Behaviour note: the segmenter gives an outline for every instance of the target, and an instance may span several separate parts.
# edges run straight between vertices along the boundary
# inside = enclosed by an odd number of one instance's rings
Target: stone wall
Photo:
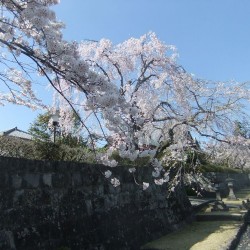
[[[100,174],[108,168],[101,165],[80,164],[65,162],[49,162],[0,157],[0,250],[16,249],[25,250],[43,249],[47,250],[60,249],[82,250],[87,249],[110,249],[114,250],[127,249],[138,249],[141,245],[166,233],[175,230],[189,218],[191,213],[191,207],[182,186],[177,187],[173,195],[168,197],[166,185],[160,186],[152,185],[145,191],[135,183],[133,176],[126,167],[118,167],[111,170],[120,179],[121,185],[115,188]],[[152,183],[151,169],[141,167],[137,169],[135,176],[138,182],[145,181]]]

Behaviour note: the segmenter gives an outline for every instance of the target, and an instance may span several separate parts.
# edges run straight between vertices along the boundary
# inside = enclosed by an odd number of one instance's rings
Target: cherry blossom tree
[[[0,0],[1,13],[0,26],[0,42],[2,51],[0,58],[2,71],[0,73],[1,87],[0,102],[2,106],[6,101],[29,106],[30,108],[45,107],[41,100],[35,95],[34,86],[39,81],[36,75],[40,75],[41,82],[48,82],[55,91],[54,104],[56,110],[60,102],[61,126],[64,126],[64,131],[69,131],[72,127],[72,111],[81,119],[82,129],[86,131],[90,136],[94,134],[103,141],[108,142],[108,149],[105,155],[96,155],[96,159],[114,168],[118,163],[111,157],[114,151],[119,152],[120,157],[133,161],[141,157],[150,157],[150,164],[154,167],[153,176],[157,185],[169,181],[169,175],[165,171],[162,164],[184,163],[187,159],[186,152],[190,148],[194,150],[193,143],[189,135],[206,138],[206,143],[209,139],[226,143],[234,121],[244,113],[243,107],[249,100],[249,90],[246,83],[226,82],[215,82],[198,79],[178,65],[176,49],[162,42],[151,32],[138,38],[131,38],[124,42],[117,45],[106,39],[98,41],[84,41],[80,44],[63,40],[62,31],[64,25],[56,20],[55,14],[49,7],[60,2],[56,0]],[[110,171],[103,174],[110,179],[114,187],[120,184]],[[180,180],[183,170],[183,164],[177,164],[176,181]],[[91,145],[93,149],[97,146],[92,138]],[[149,183],[143,183],[142,187],[146,189]],[[165,152],[164,157],[159,157],[160,152]],[[134,173],[134,169],[129,170]]]
[[[152,32],[137,38],[132,38],[118,45],[113,45],[111,41],[104,39],[100,41],[83,41],[78,49],[81,55],[89,65],[90,69],[95,72],[111,85],[119,89],[119,93],[116,97],[112,88],[111,94],[101,82],[95,93],[87,97],[78,89],[73,86],[69,90],[68,82],[64,80],[59,82],[65,96],[69,99],[74,100],[74,104],[81,116],[85,117],[85,121],[96,119],[95,131],[98,126],[104,140],[109,143],[109,151],[99,159],[105,164],[114,167],[117,163],[110,157],[114,151],[118,151],[120,156],[134,161],[138,158],[147,156],[151,158],[151,164],[154,168],[153,175],[157,184],[161,184],[169,179],[168,174],[164,172],[162,164],[176,166],[176,181],[180,180],[187,157],[187,149],[195,150],[191,135],[196,136],[202,141],[203,136],[206,141],[211,140],[228,143],[228,136],[231,132],[235,119],[244,115],[243,105],[249,101],[249,91],[247,83],[227,82],[215,82],[198,79],[184,70],[176,61],[177,55],[174,46],[167,45],[162,42]],[[163,151],[166,152],[159,162],[159,154]],[[92,85],[88,85],[88,90],[92,92]],[[68,105],[63,105],[64,110]],[[64,102],[62,96],[60,102]]]

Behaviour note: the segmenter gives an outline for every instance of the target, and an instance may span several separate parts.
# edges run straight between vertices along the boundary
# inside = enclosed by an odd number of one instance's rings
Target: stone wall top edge
[[[7,173],[15,172],[46,173],[50,173],[57,172],[55,173],[68,172],[83,172],[88,171],[89,173],[93,172],[94,173],[103,173],[109,169],[114,175],[119,173],[119,174],[123,173],[124,176],[131,175],[128,170],[132,166],[122,166],[120,165],[114,168],[109,167],[101,164],[87,163],[68,162],[60,161],[38,160],[34,160],[22,158],[6,157],[0,156],[0,172],[9,172]],[[135,175],[136,177],[140,172],[140,175],[147,175],[152,172],[152,168],[148,167],[137,167]]]

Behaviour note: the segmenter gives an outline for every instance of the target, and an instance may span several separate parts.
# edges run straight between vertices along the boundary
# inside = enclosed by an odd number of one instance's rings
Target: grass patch
[[[242,199],[246,199],[250,198],[250,189],[244,189],[240,190],[240,191],[235,193],[237,198],[241,199],[244,200]]]
[[[205,164],[204,164],[199,167],[199,170],[202,172],[212,172],[229,173],[241,173],[243,172],[239,169],[230,168],[226,166],[221,165],[217,165],[209,163]]]
[[[178,249],[179,250],[210,250],[227,249],[231,242],[237,234],[239,230],[242,223],[233,221],[206,221],[202,222],[195,222],[190,225],[188,225],[179,231],[167,235],[157,240],[151,242],[142,247],[141,249],[174,250]]]

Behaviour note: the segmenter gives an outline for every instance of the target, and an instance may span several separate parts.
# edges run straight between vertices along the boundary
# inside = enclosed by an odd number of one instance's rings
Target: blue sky
[[[194,74],[198,77],[213,80],[230,81],[228,80],[245,81],[250,81],[250,0],[244,0],[128,0],[61,0],[60,4],[54,8],[58,18],[66,24],[66,28],[64,31],[65,39],[80,41],[86,39],[91,39],[98,40],[105,37],[111,40],[115,43],[121,42],[131,37],[138,37],[150,31],[155,32],[160,39],[166,43],[176,45],[180,56],[178,62],[189,72]],[[4,130],[17,126],[21,129],[26,130],[39,112],[33,112],[29,109],[12,105],[8,105],[4,107],[0,107],[0,131]]]

